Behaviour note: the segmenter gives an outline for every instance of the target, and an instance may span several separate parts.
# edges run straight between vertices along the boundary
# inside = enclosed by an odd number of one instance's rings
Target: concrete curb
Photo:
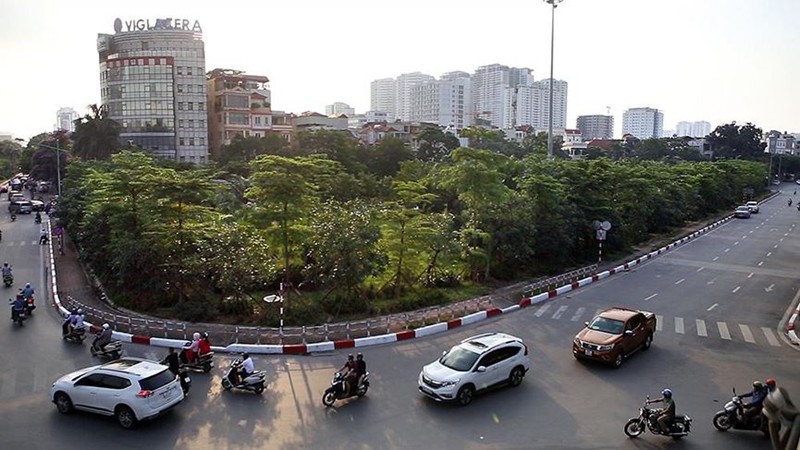
[[[215,346],[211,348],[216,352],[240,353],[245,351],[254,354],[286,354],[303,355],[312,353],[329,352],[340,349],[358,348],[419,338],[445,332],[449,330],[520,310],[546,302],[556,297],[619,273],[627,271],[632,267],[639,265],[690,241],[731,220],[733,216],[729,216],[656,250],[611,269],[537,295],[521,299],[518,304],[501,309],[495,307],[450,320],[410,330],[361,338],[306,344],[263,345],[234,343],[226,346]],[[114,331],[113,337],[123,342],[160,347],[182,348],[187,341],[135,335]],[[51,238],[49,243],[52,284],[55,305],[63,315],[70,313],[62,304],[57,293],[56,274],[52,243]],[[100,330],[99,326],[86,322],[91,332],[96,334]],[[793,324],[800,309],[800,305],[793,316],[791,333],[794,333]]]

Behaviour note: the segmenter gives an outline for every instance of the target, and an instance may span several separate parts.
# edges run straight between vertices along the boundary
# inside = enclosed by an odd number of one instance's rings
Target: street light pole
[[[59,200],[60,202],[62,193],[61,190],[61,178],[60,173],[61,169],[60,160],[60,141],[57,137],[56,142],[56,147],[57,169],[57,189]]]
[[[550,115],[547,126],[547,159],[553,159],[553,50],[555,49],[556,29],[556,6],[565,0],[543,0],[554,7],[550,19]]]

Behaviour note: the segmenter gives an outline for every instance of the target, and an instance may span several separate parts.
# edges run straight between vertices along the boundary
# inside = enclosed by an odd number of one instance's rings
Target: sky
[[[551,6],[541,0],[408,0],[378,3],[359,0],[236,1],[232,3],[195,1],[0,0],[0,131],[25,139],[54,128],[57,109],[70,106],[83,116],[89,104],[100,103],[97,33],[114,34],[113,20],[180,18],[201,22],[206,54],[206,69],[226,68],[269,77],[273,109],[297,113],[313,111],[324,113],[325,106],[340,100],[362,113],[370,108],[370,81],[416,71],[436,76],[456,69],[472,73],[477,67],[494,63],[532,69],[535,79],[549,78]],[[664,129],[673,129],[678,121],[709,121],[713,127],[734,121],[740,124],[751,122],[764,130],[800,132],[800,0],[565,0],[555,10],[554,78],[569,82],[567,127],[574,128],[578,115],[612,113],[619,137],[624,109],[647,106],[664,111]]]

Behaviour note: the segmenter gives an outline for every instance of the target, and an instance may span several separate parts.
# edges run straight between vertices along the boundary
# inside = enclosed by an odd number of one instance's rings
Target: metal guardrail
[[[557,288],[577,281],[597,273],[598,264],[593,264],[552,277],[541,279],[523,288],[523,296],[528,297],[552,290]]]

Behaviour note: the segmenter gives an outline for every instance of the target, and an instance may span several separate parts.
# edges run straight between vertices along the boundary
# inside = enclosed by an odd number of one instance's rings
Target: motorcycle
[[[8,274],[3,276],[3,280],[5,287],[11,287],[14,279],[12,274]]]
[[[37,213],[37,215],[35,217],[35,224],[41,224],[42,220],[41,215]]]
[[[242,359],[238,359],[233,362],[224,375],[222,381],[222,387],[226,390],[230,390],[234,388],[251,391],[260,394],[263,392],[265,385],[265,374],[261,371],[256,371],[242,380],[238,380],[235,384],[234,373],[239,371],[242,366]]]
[[[742,399],[736,393],[735,388],[733,388],[733,396],[731,400],[724,405],[723,410],[717,412],[713,419],[713,424],[719,431],[726,431],[732,428],[741,430],[760,431],[768,435],[769,433],[768,426],[768,422],[764,416],[760,414],[749,422],[745,422],[744,415],[744,405]]]
[[[66,334],[62,336],[64,340],[80,344],[82,343],[86,336],[86,331],[85,327],[75,328],[70,327],[70,331]]]
[[[341,372],[335,372],[331,385],[324,393],[322,399],[322,403],[328,407],[332,406],[336,400],[341,400],[355,396],[362,397],[367,393],[370,384],[369,381],[369,372],[365,373],[363,377],[360,379],[357,387],[349,387],[349,392],[345,392],[344,388],[345,374]]]
[[[27,318],[27,310],[24,308],[19,310],[15,309],[14,310],[12,306],[12,321],[19,324],[21,327],[23,324],[24,320],[28,319]]]
[[[16,214],[12,213],[10,216],[11,221],[14,222],[16,219]]]
[[[34,297],[32,296],[25,299],[27,314],[32,317],[33,311],[36,307]]]
[[[187,343],[181,351],[179,356],[181,363],[181,367],[189,370],[200,371],[207,373],[214,367],[213,359],[214,353],[213,351],[205,353],[200,355],[196,355],[194,360],[190,362],[187,361],[187,356],[188,348],[191,343]]]
[[[689,416],[683,415],[676,415],[669,425],[669,429],[665,431],[661,430],[657,421],[656,409],[648,407],[647,400],[645,403],[640,409],[639,416],[629,419],[624,428],[625,434],[629,437],[636,437],[643,433],[645,430],[649,430],[653,434],[671,437],[676,440],[688,435],[692,420]],[[649,395],[646,399],[649,400]]]
[[[92,355],[96,357],[105,358],[109,360],[116,360],[120,358],[122,349],[122,343],[116,340],[112,340],[112,341],[105,345],[103,349],[97,349],[94,345],[90,346],[90,351]]]

